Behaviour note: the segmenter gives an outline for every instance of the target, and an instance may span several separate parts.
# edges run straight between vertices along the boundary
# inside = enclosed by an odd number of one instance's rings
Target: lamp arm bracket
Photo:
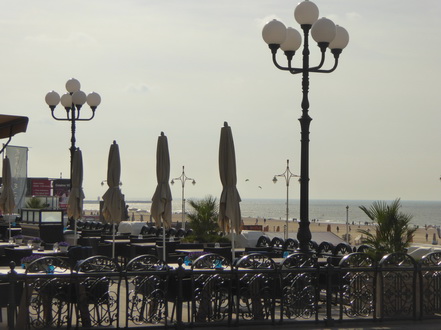
[[[77,121],[89,121],[93,119],[95,115],[95,111],[92,111],[92,115],[88,118],[79,118],[79,111],[78,112],[78,116],[77,116],[78,118],[74,119]]]
[[[330,69],[328,70],[324,70],[316,69],[309,71],[311,72],[326,73],[330,73],[332,72],[337,68],[338,64],[338,58],[335,58],[334,66]]]

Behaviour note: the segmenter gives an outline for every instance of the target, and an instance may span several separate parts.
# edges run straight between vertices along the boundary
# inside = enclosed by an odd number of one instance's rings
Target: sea
[[[375,201],[371,200],[309,200],[309,215],[310,221],[314,221],[332,223],[346,223],[363,224],[371,221],[359,207],[364,206],[369,207]],[[249,217],[259,219],[269,219],[286,220],[286,199],[244,199],[240,204],[242,217]],[[432,225],[433,226],[441,226],[441,201],[407,201],[401,200],[401,212],[412,216],[411,223],[416,226],[421,227]],[[129,199],[125,202],[129,205],[129,213],[145,211],[150,212],[151,202],[144,200]],[[298,221],[299,217],[299,200],[289,200],[288,221]],[[99,201],[84,201],[84,210],[93,211],[99,211]],[[172,204],[173,213],[182,213],[182,201],[176,198]],[[187,203],[186,208],[186,212],[191,212],[191,208]]]

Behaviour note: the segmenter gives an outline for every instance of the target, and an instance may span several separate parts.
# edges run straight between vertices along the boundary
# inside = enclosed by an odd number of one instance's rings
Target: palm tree
[[[405,252],[407,247],[409,247],[416,229],[417,228],[410,228],[411,215],[405,214],[399,211],[401,207],[400,199],[397,199],[389,205],[385,202],[376,201],[368,208],[364,206],[360,206],[360,208],[372,221],[376,223],[375,230],[369,231],[360,229],[358,232],[366,236],[365,242],[372,247],[367,252],[377,260],[379,260],[385,255],[389,253],[400,252]]]
[[[218,206],[215,198],[210,195],[201,200],[188,200],[188,202],[193,209],[193,212],[189,212],[188,217],[190,221],[190,226],[193,231],[193,234],[187,238],[201,242],[207,242],[220,241],[220,237],[218,234],[219,228],[217,220],[218,220]]]

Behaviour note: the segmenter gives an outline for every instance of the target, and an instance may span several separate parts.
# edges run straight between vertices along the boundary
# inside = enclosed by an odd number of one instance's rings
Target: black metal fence
[[[282,260],[274,260],[264,255],[252,254],[244,257],[232,267],[216,254],[200,257],[205,258],[198,268],[181,265],[172,268],[154,256],[142,256],[122,267],[116,261],[104,256],[93,256],[72,270],[65,267],[53,258],[42,258],[38,267],[31,268],[25,273],[16,272],[12,267],[8,275],[0,275],[0,281],[7,285],[8,325],[10,329],[45,329],[50,327],[69,328],[106,328],[110,326],[121,328],[156,328],[173,327],[177,328],[217,326],[248,326],[256,324],[297,324],[306,322],[325,325],[356,320],[358,325],[364,321],[403,319],[416,320],[441,317],[441,253],[430,253],[417,262],[411,256],[399,253],[387,255],[378,263],[364,253],[351,253],[339,260],[330,257],[323,265],[313,256],[295,253]],[[0,301],[5,298],[0,291]]]

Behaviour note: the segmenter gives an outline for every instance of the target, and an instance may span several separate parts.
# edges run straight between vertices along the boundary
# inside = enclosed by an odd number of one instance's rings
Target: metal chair
[[[286,251],[293,251],[299,248],[299,243],[296,239],[288,238],[287,238],[283,247],[283,250]]]
[[[162,260],[152,255],[141,255],[129,261],[125,267],[126,273],[126,301],[127,311],[126,328],[129,321],[139,325],[146,324],[158,323],[166,320],[167,311],[166,296],[166,286],[168,275],[166,271],[167,267],[166,263]]]
[[[274,261],[266,255],[257,253],[253,253],[244,256],[237,261],[235,266],[238,271],[239,278],[237,284],[237,297],[236,308],[238,315],[245,319],[250,319],[259,320],[270,317],[274,317],[275,298],[274,291],[274,285],[277,280],[275,276],[276,265]]]
[[[256,247],[270,247],[271,245],[271,241],[269,237],[264,235],[259,237],[257,242]]]
[[[51,274],[51,277],[29,276],[26,277],[25,284],[26,299],[28,308],[28,325],[32,328],[42,328],[70,326],[73,305],[76,299],[73,282],[71,280],[71,270],[68,260],[52,256],[38,258],[26,266],[26,274]]]
[[[78,263],[73,271],[78,274],[77,276],[76,289],[78,298],[77,305],[77,319],[81,320],[82,327],[106,326],[110,326],[115,323],[118,325],[119,321],[119,299],[121,279],[121,269],[118,263],[114,259],[104,256],[92,256]]]
[[[317,318],[318,305],[317,305],[319,294],[318,286],[319,270],[317,259],[310,254],[300,253],[293,253],[284,260],[281,267],[281,303],[283,316],[290,319],[295,319],[299,318],[308,319],[314,316]]]
[[[229,309],[231,297],[231,279],[230,274],[221,271],[232,266],[228,259],[221,255],[213,253],[209,253],[199,257],[192,262],[193,278],[193,293],[194,297],[193,302],[192,314],[196,322],[219,322],[228,318],[229,313]],[[218,270],[215,272],[198,272],[195,270]]]

